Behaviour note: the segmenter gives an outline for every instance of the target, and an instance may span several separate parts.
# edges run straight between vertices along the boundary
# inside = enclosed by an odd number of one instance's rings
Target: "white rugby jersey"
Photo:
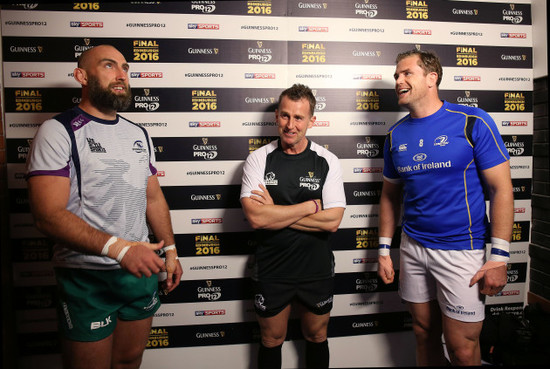
[[[27,162],[27,177],[42,175],[64,176],[70,178],[70,194],[67,209],[81,218],[93,227],[112,235],[132,241],[148,241],[148,230],[146,222],[146,191],[149,176],[156,174],[152,142],[146,131],[140,127],[118,115],[115,120],[105,120],[89,115],[77,106],[46,121],[42,124],[33,140]],[[53,260],[54,266],[90,269],[113,269],[121,267],[117,261],[108,257],[83,254],[61,245],[55,244]]]

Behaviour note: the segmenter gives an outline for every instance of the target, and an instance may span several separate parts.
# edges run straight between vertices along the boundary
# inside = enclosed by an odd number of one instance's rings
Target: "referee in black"
[[[311,368],[329,368],[329,351],[327,337],[327,328],[333,303],[334,277],[334,257],[328,241],[329,235],[337,230],[343,217],[346,204],[341,167],[337,157],[325,148],[307,139],[306,132],[315,123],[314,109],[317,101],[308,86],[296,84],[281,93],[275,114],[279,138],[251,153],[247,159],[243,169],[241,203],[247,219],[256,232],[258,241],[253,276],[255,310],[261,331],[261,341],[258,358],[258,368],[282,368],[281,348],[286,336],[291,307],[295,308],[300,318],[303,335],[306,341],[306,367]]]

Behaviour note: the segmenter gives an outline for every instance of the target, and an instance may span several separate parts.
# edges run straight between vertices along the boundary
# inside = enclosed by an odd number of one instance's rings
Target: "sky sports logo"
[[[354,258],[353,260],[353,264],[361,264],[374,263],[378,262],[378,259],[376,258]]]
[[[329,28],[327,27],[313,26],[299,26],[298,31],[301,32],[328,32],[329,30]]]
[[[205,310],[195,311],[195,316],[215,316],[224,315],[226,314],[226,310],[222,309],[218,309],[216,310]]]
[[[355,80],[382,80],[382,75],[380,74],[357,74],[353,76],[354,81]]]
[[[454,76],[454,81],[463,82],[479,82],[481,81],[481,77],[479,76]]]
[[[190,121],[189,123],[189,127],[194,128],[213,127],[221,127],[221,122],[219,121]]]
[[[71,21],[70,23],[70,27],[76,27],[95,28],[103,28],[103,22],[95,21]]]
[[[161,72],[130,72],[130,77],[133,78],[163,78],[163,73]]]
[[[404,34],[419,35],[431,35],[432,33],[432,31],[428,29],[404,29]]]
[[[188,25],[188,29],[208,30],[218,30],[220,29],[220,25],[218,24],[213,24],[193,23],[189,23]]]
[[[353,173],[382,173],[383,169],[382,167],[358,167],[360,168],[355,168],[353,169]]]
[[[501,39],[502,38],[515,38],[526,39],[527,37],[526,33],[504,33],[504,32],[500,34]]]
[[[200,224],[219,224],[223,223],[223,218],[202,218],[198,219],[191,219],[191,224],[195,225]]]
[[[276,78],[276,74],[274,73],[245,73],[245,79],[274,79]]]
[[[528,122],[526,121],[502,121],[502,126],[527,126],[528,124]]]
[[[45,78],[45,73],[43,72],[11,72],[11,77],[14,78]]]

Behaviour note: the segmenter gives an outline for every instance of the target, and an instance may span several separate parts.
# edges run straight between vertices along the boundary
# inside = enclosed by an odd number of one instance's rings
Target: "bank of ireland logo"
[[[255,297],[255,306],[260,310],[264,311],[266,310],[266,306],[264,305],[265,301],[265,300],[262,294],[256,294]]]
[[[275,173],[271,172],[267,172],[264,179],[266,185],[278,185],[278,181],[276,178],[276,177]]]
[[[427,154],[423,153],[419,153],[413,156],[413,160],[416,162],[420,162],[426,160],[427,156]]]

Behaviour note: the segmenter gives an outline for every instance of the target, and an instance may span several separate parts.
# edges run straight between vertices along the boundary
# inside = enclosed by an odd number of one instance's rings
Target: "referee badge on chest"
[[[271,172],[266,173],[264,180],[266,185],[278,185],[278,181],[276,178],[276,177],[275,173]]]

